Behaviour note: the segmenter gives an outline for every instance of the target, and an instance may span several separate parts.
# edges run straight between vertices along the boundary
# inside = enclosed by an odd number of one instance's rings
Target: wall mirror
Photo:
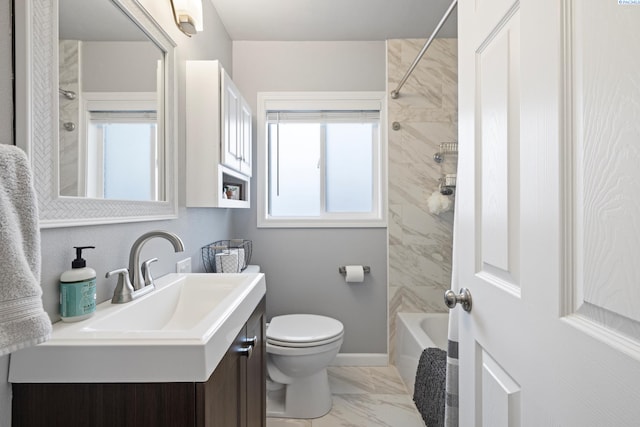
[[[27,151],[32,161],[42,227],[68,226],[175,218],[177,213],[175,150],[175,83],[174,42],[136,0],[29,0],[16,3],[16,143]]]

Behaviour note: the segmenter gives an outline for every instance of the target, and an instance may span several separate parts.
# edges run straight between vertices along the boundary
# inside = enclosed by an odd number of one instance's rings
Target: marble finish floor
[[[395,367],[329,367],[329,378],[333,399],[333,408],[326,416],[310,420],[267,418],[267,427],[426,427],[413,402],[412,397],[402,381]]]

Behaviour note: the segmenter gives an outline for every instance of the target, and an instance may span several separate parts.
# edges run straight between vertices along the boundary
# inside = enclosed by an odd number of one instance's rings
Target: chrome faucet
[[[153,286],[153,280],[150,273],[149,266],[151,262],[157,261],[157,258],[148,260],[141,265],[140,262],[140,253],[143,246],[147,241],[153,238],[161,237],[171,242],[174,248],[175,252],[180,252],[184,251],[184,245],[181,239],[175,234],[171,232],[160,230],[154,230],[146,233],[139,237],[133,244],[130,251],[129,262],[129,274],[134,291],[139,290],[146,286]]]
[[[156,237],[161,237],[171,242],[176,253],[184,251],[184,245],[182,241],[176,234],[167,231],[157,230],[143,234],[132,245],[129,258],[129,269],[123,268],[111,271],[105,274],[107,278],[114,274],[118,274],[118,282],[112,299],[112,303],[125,303],[130,301],[151,291],[155,288],[150,271],[149,265],[159,259],[152,258],[140,264],[140,253],[143,245],[149,240]]]

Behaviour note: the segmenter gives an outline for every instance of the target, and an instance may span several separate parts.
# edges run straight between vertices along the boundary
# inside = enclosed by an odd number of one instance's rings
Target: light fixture
[[[202,0],[171,0],[172,8],[176,24],[181,31],[189,37],[203,30],[203,11]]]

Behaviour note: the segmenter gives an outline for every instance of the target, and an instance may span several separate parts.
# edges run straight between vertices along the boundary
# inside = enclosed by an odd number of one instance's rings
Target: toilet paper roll
[[[345,280],[350,283],[363,282],[364,278],[364,269],[362,265],[346,265],[346,271]]]

